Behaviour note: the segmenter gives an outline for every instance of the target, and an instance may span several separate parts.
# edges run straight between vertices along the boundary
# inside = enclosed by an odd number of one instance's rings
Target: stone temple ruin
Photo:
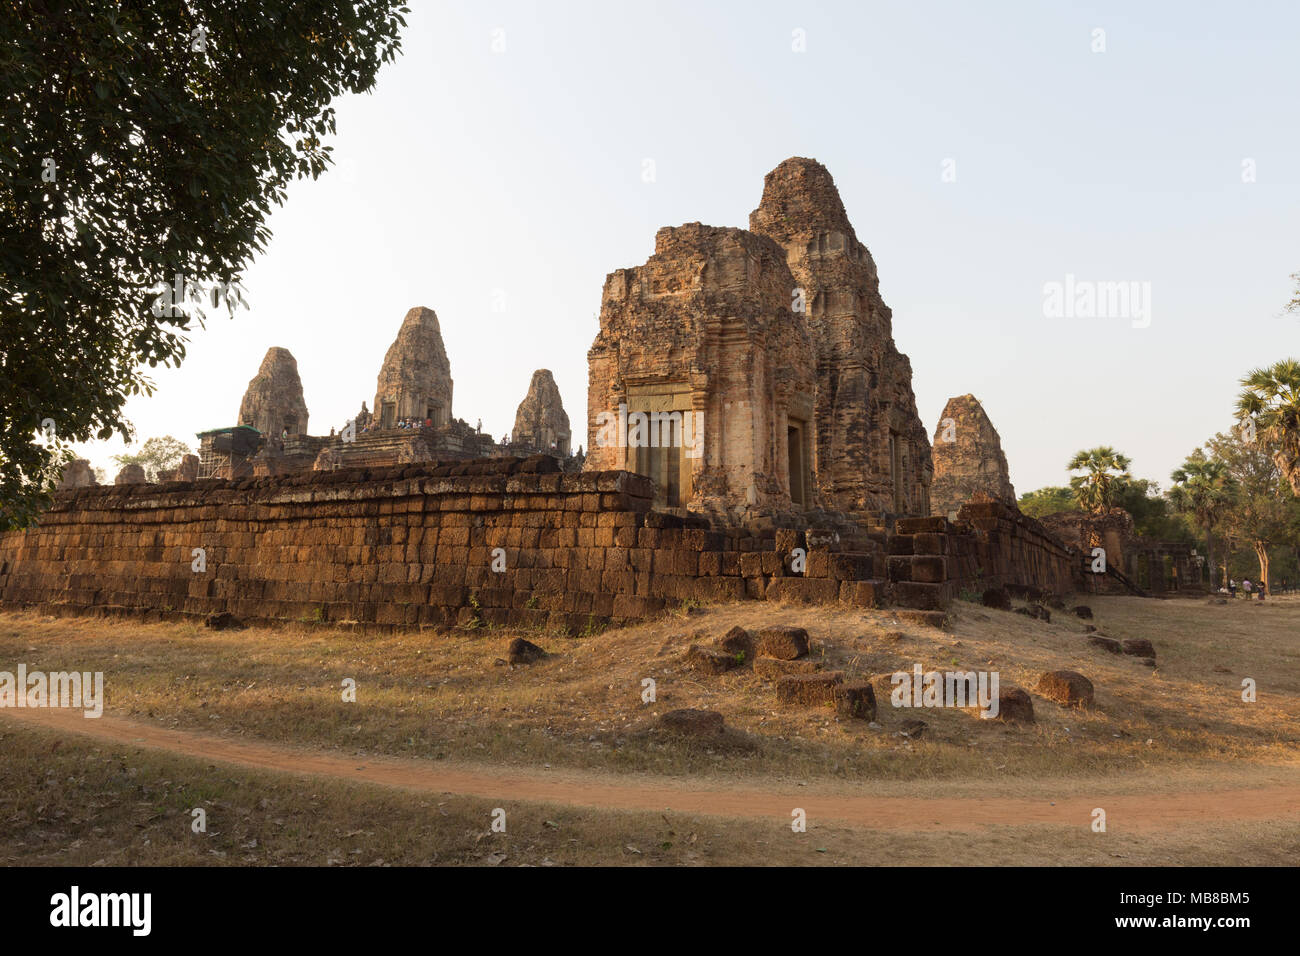
[[[1017,499],[1009,477],[1008,466],[999,435],[976,397],[967,394],[949,399],[942,413],[935,432],[933,450],[934,477],[931,488],[931,508],[933,514],[955,518],[960,507],[978,496],[1014,505]]]
[[[838,513],[870,526],[887,517],[929,513],[930,446],[916,409],[909,362],[893,345],[890,311],[880,297],[875,261],[858,240],[828,171],[814,160],[794,158],[768,173],[760,205],[750,216],[749,230],[692,224],[659,230],[654,254],[643,266],[615,271],[606,279],[597,337],[589,353],[588,468],[625,468],[656,480],[656,506],[709,513],[738,524],[817,511]]]
[[[1105,593],[1132,593],[1145,596],[1188,590],[1206,590],[1213,571],[1206,566],[1206,557],[1184,542],[1160,540],[1136,533],[1132,515],[1119,507],[1100,513],[1073,511],[1043,516],[1042,524],[1067,545],[1083,554],[1085,563],[1091,566],[1095,561],[1095,548],[1104,551],[1104,570],[1085,576],[1090,590]]]
[[[997,433],[972,395],[950,400],[931,444],[917,412],[909,360],[896,349],[874,261],[854,231],[829,172],[815,160],[793,157],[769,173],[747,229],[691,223],[658,231],[653,255],[642,265],[611,272],[604,283],[597,335],[588,353],[586,453],[573,454],[570,424],[550,371],[535,371],[509,437],[499,442],[454,416],[451,368],[435,313],[421,306],[408,312],[378,374],[373,406],[322,436],[312,436],[295,360],[284,349],[270,349],[243,399],[236,424],[200,433],[201,455],[159,483],[85,487],[85,469],[76,469],[36,528],[0,534],[0,605],[169,617],[227,612],[253,621],[319,620],[377,629],[491,625],[557,628],[571,633],[640,619],[686,601],[747,599],[901,607],[933,624],[956,594],[1003,586],[1029,598],[1090,589],[1077,533],[1070,542],[1018,511]],[[207,572],[190,570],[195,546],[207,551]]]
[[[437,316],[430,308],[418,307],[407,312],[396,338],[388,350],[378,376],[373,407],[381,429],[393,428],[400,420],[429,422],[433,428],[441,428],[451,420],[453,382]]]
[[[560,456],[570,455],[571,433],[569,418],[564,410],[559,390],[549,369],[540,369],[534,372],[527,395],[518,407],[511,437],[511,445],[538,451],[549,451]]]
[[[271,441],[277,442],[308,433],[308,412],[295,358],[287,349],[272,347],[266,354],[256,376],[250,381],[240,406],[238,417],[238,424],[254,428]]]
[[[408,311],[378,373],[372,413],[363,401],[357,415],[324,437],[307,434],[308,412],[295,359],[286,348],[270,348],[239,405],[239,425],[200,433],[200,478],[258,477],[354,467],[365,467],[547,453],[563,459],[568,470],[581,468],[581,458],[570,454],[568,420],[549,370],[537,371],[520,413],[533,426],[502,445],[452,414],[453,381],[437,315],[425,306]]]

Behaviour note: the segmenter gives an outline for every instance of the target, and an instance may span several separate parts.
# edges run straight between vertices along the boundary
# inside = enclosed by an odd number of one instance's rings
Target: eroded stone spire
[[[527,395],[518,407],[512,435],[513,443],[528,445],[543,451],[553,451],[559,455],[569,455],[571,439],[570,422],[564,409],[561,396],[551,371],[547,369],[538,369],[533,373]]]
[[[295,358],[286,348],[272,347],[267,352],[256,375],[250,381],[240,405],[238,423],[256,428],[268,438],[268,447],[272,447],[286,431],[291,435],[306,435],[308,426],[308,412]]]
[[[928,514],[932,467],[926,430],[917,412],[909,359],[897,350],[892,337],[892,314],[880,296],[877,268],[866,246],[859,242],[830,173],[816,160],[798,157],[785,160],[766,176],[761,205],[750,215],[750,229],[782,244],[797,286],[791,295],[813,337],[817,351],[816,470],[819,487],[827,507],[846,512]]]
[[[436,312],[426,307],[414,307],[406,314],[395,340],[388,350],[378,376],[373,415],[383,427],[390,427],[401,419],[429,420],[436,426],[445,424],[452,419],[453,382]]]
[[[970,501],[978,492],[1013,505],[1016,501],[1015,491],[1010,481],[1007,461],[997,432],[976,396],[968,394],[948,400],[935,430],[933,448],[934,478],[931,490],[932,514],[948,515]]]

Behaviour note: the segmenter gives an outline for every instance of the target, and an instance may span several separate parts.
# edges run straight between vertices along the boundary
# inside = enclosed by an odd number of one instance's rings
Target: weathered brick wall
[[[900,602],[919,607],[940,607],[965,590],[979,590],[1002,585],[1064,594],[1074,590],[1079,558],[1036,520],[1001,502],[972,502],[960,507],[956,523],[940,517],[898,519],[895,534],[889,538],[887,566],[893,597]]]
[[[834,542],[790,530],[760,536],[710,530],[704,520],[650,512],[650,480],[621,470],[560,475],[555,458],[509,459],[311,473],[254,479],[102,487],[60,493],[36,529],[0,535],[0,606],[173,616],[230,612],[242,620],[355,622],[378,627],[444,626],[473,623],[581,630],[589,626],[634,621],[685,601],[751,598],[846,603],[864,606],[885,601],[881,554],[836,552]],[[791,550],[808,545],[807,573],[791,572]],[[492,570],[494,548],[505,549],[505,571]],[[206,570],[192,570],[196,547],[205,550]]]

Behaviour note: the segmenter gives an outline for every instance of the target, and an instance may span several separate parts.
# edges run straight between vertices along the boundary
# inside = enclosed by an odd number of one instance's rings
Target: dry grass
[[[1037,826],[1001,827],[962,834],[886,832],[822,825],[811,819],[807,834],[793,834],[785,821],[730,821],[675,814],[630,813],[510,803],[505,834],[489,832],[493,802],[449,796],[433,799],[398,790],[213,766],[200,760],[126,747],[102,747],[82,738],[63,739],[46,729],[0,725],[0,864],[112,866],[124,865],[728,865],[1291,865],[1300,846],[1300,825],[1249,823],[1134,834],[1115,828],[1104,836],[1078,828]],[[190,811],[197,806],[207,810],[207,833],[192,833]]]
[[[1131,657],[1109,655],[1087,645],[1082,621],[1058,611],[1051,624],[958,602],[949,633],[897,622],[890,613],[738,602],[579,639],[530,636],[553,654],[532,667],[494,666],[512,633],[488,630],[367,637],[304,625],[276,631],[211,632],[197,626],[45,617],[33,614],[0,614],[0,668],[104,670],[109,712],[173,726],[318,748],[504,765],[565,767],[689,776],[816,780],[822,785],[867,781],[897,793],[966,792],[1028,793],[1046,778],[1072,780],[1103,791],[1140,778],[1154,788],[1207,777],[1262,783],[1295,769],[1300,720],[1300,598],[1216,607],[1200,600],[1089,599],[1100,634],[1151,639],[1161,664],[1153,671]],[[721,636],[734,624],[755,627],[770,622],[807,627],[817,659],[854,677],[910,668],[991,670],[1031,691],[1043,669],[1080,670],[1096,684],[1098,708],[1090,714],[1067,710],[1036,696],[1037,725],[1021,728],[945,710],[895,710],[880,698],[880,730],[839,718],[828,708],[781,708],[771,685],[744,668],[716,677],[696,675],[680,663],[687,645]],[[723,711],[739,746],[680,745],[641,731],[658,714],[677,707],[704,707]],[[928,723],[924,736],[914,742],[895,733],[902,721],[917,717]],[[1259,703],[1240,701],[1243,676],[1259,682]],[[357,704],[343,703],[339,685],[349,676],[357,681]],[[657,681],[657,702],[642,704],[642,678]]]

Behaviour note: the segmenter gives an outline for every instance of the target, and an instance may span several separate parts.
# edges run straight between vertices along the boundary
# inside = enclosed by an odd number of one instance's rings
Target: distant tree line
[[[1158,484],[1130,475],[1131,459],[1107,445],[1080,451],[1065,466],[1073,474],[1067,487],[1047,487],[1023,494],[1018,501],[1022,512],[1035,518],[1074,509],[1097,513],[1120,507],[1132,514],[1136,533],[1164,540],[1191,542],[1203,548],[1215,588],[1230,579],[1255,578],[1269,588],[1280,577],[1293,586],[1300,578],[1300,360],[1284,359],[1267,368],[1254,370],[1241,380],[1233,427],[1210,438],[1171,473],[1171,487],[1163,493]],[[1300,312],[1300,291],[1288,308]]]

